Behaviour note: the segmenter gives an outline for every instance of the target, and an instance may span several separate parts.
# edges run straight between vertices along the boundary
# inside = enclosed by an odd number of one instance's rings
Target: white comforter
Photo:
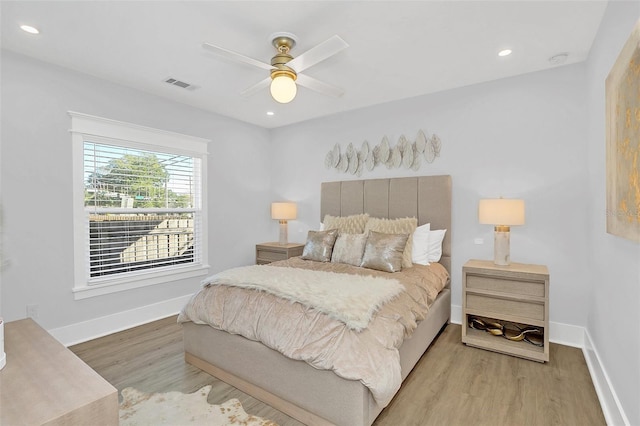
[[[360,331],[367,327],[374,314],[385,303],[397,296],[404,288],[396,279],[390,278],[294,268],[276,268],[266,265],[252,265],[227,270],[203,280],[204,285],[226,285],[263,291],[274,295],[315,309],[346,324],[348,328]]]
[[[360,331],[354,329],[315,308],[258,290],[218,284],[208,285],[195,294],[179,315],[178,322],[192,321],[199,324],[204,324],[260,342],[292,359],[303,360],[316,368],[332,370],[344,379],[359,380],[370,389],[375,400],[384,407],[388,404],[401,385],[401,375],[398,349],[405,338],[411,334],[419,321],[423,319],[438,293],[448,283],[448,273],[439,263],[428,266],[415,265],[411,268],[392,274],[340,264],[314,262],[294,258],[262,268],[290,267],[396,279],[402,284],[404,290],[374,313],[367,327]]]

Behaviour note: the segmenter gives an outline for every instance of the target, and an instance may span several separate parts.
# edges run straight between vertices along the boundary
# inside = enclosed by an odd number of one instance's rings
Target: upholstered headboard
[[[431,176],[327,182],[321,184],[321,212],[320,221],[327,214],[335,216],[346,216],[355,214],[368,213],[371,217],[391,218],[416,217],[419,225],[431,223],[431,229],[447,229],[443,243],[443,253],[440,263],[451,273],[451,176],[447,175]]]

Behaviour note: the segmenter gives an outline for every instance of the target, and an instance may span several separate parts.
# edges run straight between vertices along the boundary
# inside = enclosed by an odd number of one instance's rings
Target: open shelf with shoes
[[[463,311],[462,342],[468,345],[542,362],[549,361],[548,323],[549,319],[549,274],[545,265],[513,264],[506,266],[495,265],[492,261],[470,260],[463,267]]]

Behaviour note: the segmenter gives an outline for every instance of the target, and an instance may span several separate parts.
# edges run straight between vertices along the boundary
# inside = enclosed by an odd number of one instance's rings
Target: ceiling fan
[[[255,66],[270,71],[270,76],[241,92],[242,96],[249,96],[269,86],[273,99],[281,103],[291,102],[295,98],[297,91],[296,83],[322,94],[338,97],[344,93],[343,89],[323,82],[301,73],[312,66],[336,54],[349,46],[343,39],[336,35],[308,50],[295,58],[290,55],[290,50],[295,46],[297,38],[294,34],[283,32],[276,32],[269,37],[277,52],[273,57],[270,64],[251,58],[230,50],[205,42],[202,47],[225,58]]]

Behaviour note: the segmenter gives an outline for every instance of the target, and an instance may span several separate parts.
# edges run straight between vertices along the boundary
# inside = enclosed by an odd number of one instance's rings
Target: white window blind
[[[176,133],[69,111],[73,146],[74,213],[74,299],[82,299],[145,286],[198,278],[208,274],[207,255],[207,238],[206,193],[202,187],[206,180],[208,140]]]
[[[88,221],[89,249],[88,273],[90,280],[97,277],[200,262],[199,235],[194,231],[200,226],[200,202],[195,183],[200,181],[198,158],[155,151],[151,151],[93,142],[84,140],[85,207]]]

